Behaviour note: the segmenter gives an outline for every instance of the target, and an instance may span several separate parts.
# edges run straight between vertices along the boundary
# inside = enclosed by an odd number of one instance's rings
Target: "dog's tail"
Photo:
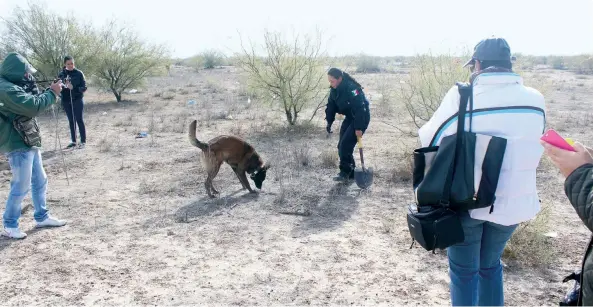
[[[189,130],[189,138],[190,142],[192,145],[197,147],[204,151],[208,149],[208,144],[199,141],[196,136],[196,130],[197,120],[195,120],[190,123]]]

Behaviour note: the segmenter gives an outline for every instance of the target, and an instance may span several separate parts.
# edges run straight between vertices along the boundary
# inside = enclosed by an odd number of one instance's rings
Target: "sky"
[[[114,17],[131,25],[146,39],[152,42],[168,44],[174,57],[188,57],[209,49],[217,49],[228,54],[240,50],[239,35],[260,44],[263,40],[263,30],[268,29],[290,35],[294,33],[313,33],[317,28],[321,31],[326,50],[332,55],[349,55],[362,53],[379,56],[412,55],[430,51],[434,53],[455,52],[471,49],[479,40],[494,35],[504,37],[509,43],[513,53],[540,55],[568,55],[593,53],[593,0],[413,0],[355,0],[296,0],[292,1],[280,0],[169,0],[163,1],[119,0],[42,0],[51,11],[66,15],[69,11],[76,16],[99,25]],[[16,5],[26,6],[26,0],[0,0],[0,17],[8,17]]]

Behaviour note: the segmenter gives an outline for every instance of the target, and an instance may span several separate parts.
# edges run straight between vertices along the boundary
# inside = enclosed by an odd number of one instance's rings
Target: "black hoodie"
[[[69,77],[73,87],[73,89],[63,88],[61,92],[62,103],[70,103],[70,98],[72,93],[72,100],[75,101],[82,99],[86,90],[87,90],[85,77],[82,71],[75,68],[71,71],[69,71],[64,68],[59,74],[58,76],[65,85],[67,77]]]

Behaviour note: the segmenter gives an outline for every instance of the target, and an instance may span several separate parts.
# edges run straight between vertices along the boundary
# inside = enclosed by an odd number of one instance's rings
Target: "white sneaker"
[[[22,239],[26,237],[28,235],[27,234],[23,232],[18,228],[4,228],[2,235],[3,236],[14,239]]]
[[[41,222],[37,222],[37,226],[38,228],[45,227],[60,227],[66,225],[66,222],[56,219],[48,215],[48,216],[45,220]]]

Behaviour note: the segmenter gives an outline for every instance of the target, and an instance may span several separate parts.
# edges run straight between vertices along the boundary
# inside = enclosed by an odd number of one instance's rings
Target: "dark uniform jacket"
[[[330,93],[325,111],[326,115],[326,120],[329,126],[334,122],[336,114],[343,114],[347,119],[352,121],[355,130],[363,130],[368,124],[370,117],[369,106],[361,87],[357,86],[355,83],[344,79],[336,89],[330,89]]]

